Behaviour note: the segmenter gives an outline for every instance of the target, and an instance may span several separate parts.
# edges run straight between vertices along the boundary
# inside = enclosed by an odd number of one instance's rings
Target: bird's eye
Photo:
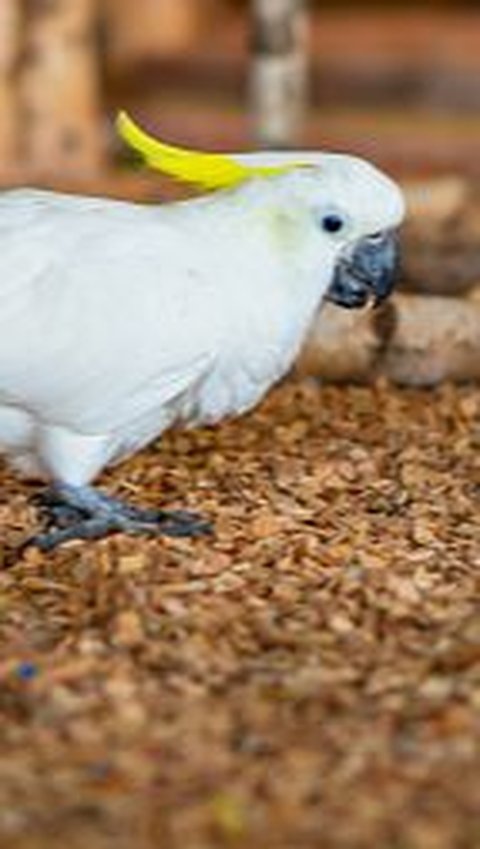
[[[336,213],[330,213],[323,216],[321,222],[322,227],[324,231],[330,233],[334,234],[339,232],[344,228],[345,222],[343,218],[340,214]]]

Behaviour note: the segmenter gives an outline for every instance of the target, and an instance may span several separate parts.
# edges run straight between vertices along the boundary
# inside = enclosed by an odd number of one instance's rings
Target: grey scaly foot
[[[210,523],[197,515],[187,511],[170,511],[140,508],[101,493],[88,486],[78,487],[62,484],[57,484],[35,499],[46,522],[45,531],[31,538],[27,544],[32,544],[44,551],[48,551],[67,541],[78,539],[82,540],[97,539],[115,532],[122,532],[132,534],[163,535],[174,537],[195,537],[212,532],[212,527]]]

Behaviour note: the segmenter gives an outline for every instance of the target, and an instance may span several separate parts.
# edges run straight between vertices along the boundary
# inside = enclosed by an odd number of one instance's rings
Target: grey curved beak
[[[398,238],[396,232],[390,230],[362,239],[345,256],[341,256],[336,267],[333,280],[326,297],[332,302],[346,308],[360,308],[372,299],[375,307],[390,295],[394,287],[397,275],[399,254],[398,247]]]

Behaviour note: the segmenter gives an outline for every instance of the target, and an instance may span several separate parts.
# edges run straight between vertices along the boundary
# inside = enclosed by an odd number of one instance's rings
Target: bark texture
[[[395,329],[387,346],[382,364],[382,371],[396,383],[417,386],[432,386],[445,380],[462,381],[480,378],[480,301],[475,298],[464,299],[438,296],[405,295],[398,296],[394,304],[396,315]]]
[[[414,386],[432,386],[445,380],[463,381],[480,378],[480,286],[471,297],[465,299],[429,295],[399,294],[379,312],[372,310],[358,313],[350,312],[328,305],[318,315],[297,365],[299,372],[315,375],[333,381],[355,381],[366,382],[382,374],[398,384]]]
[[[15,165],[17,150],[17,105],[13,80],[19,53],[20,8],[17,0],[1,0],[0,5],[0,171],[7,173]]]
[[[307,99],[307,0],[253,0],[252,17],[251,51],[252,55],[250,84],[253,131],[256,143],[262,147],[279,148],[292,146],[298,139],[304,119]]]
[[[93,172],[100,166],[102,159],[99,100],[99,68],[97,44],[98,9],[96,0],[27,0],[25,13],[24,58],[20,83],[21,120],[24,133],[23,153],[27,167],[41,174],[68,174]]]
[[[115,71],[122,71],[131,64],[151,59],[156,59],[161,55],[174,55],[190,48],[195,44],[214,14],[219,0],[149,0],[105,0],[105,11],[107,23],[108,45],[108,66]]]
[[[402,260],[404,285],[412,291],[443,295],[461,295],[474,288],[480,279],[480,201],[477,187],[461,177],[447,177],[442,179],[418,181],[406,187],[406,194],[409,213],[402,234]]]

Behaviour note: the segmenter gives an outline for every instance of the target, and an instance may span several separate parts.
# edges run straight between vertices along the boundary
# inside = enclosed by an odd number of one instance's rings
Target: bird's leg
[[[170,511],[140,508],[126,503],[100,492],[89,486],[75,486],[57,483],[36,499],[47,522],[46,530],[32,538],[29,542],[44,550],[49,550],[64,542],[76,539],[95,539],[117,531],[135,534],[143,534],[163,535],[175,537],[192,537],[211,532],[211,524],[195,514],[185,511]]]
[[[32,502],[37,509],[47,529],[67,527],[73,526],[84,519],[88,518],[88,514],[78,508],[71,505],[61,500],[56,487],[51,487],[39,493],[32,498]]]

